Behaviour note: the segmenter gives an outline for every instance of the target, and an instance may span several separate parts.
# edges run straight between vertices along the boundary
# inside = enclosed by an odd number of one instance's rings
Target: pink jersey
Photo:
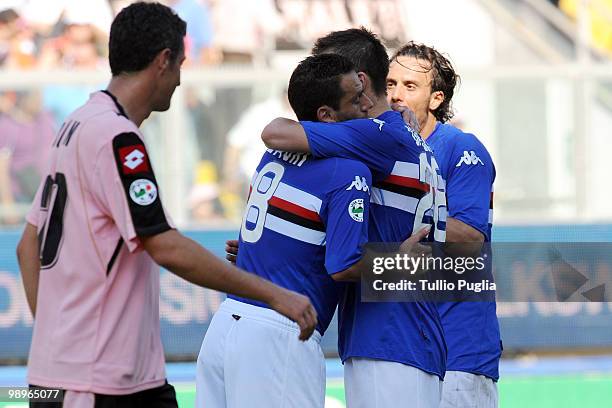
[[[159,316],[159,268],[143,249],[138,237],[160,233],[173,227],[160,201],[156,182],[139,129],[127,117],[113,96],[105,92],[93,93],[88,102],[69,117],[53,142],[46,179],[41,184],[26,221],[38,227],[41,267],[32,343],[29,357],[28,380],[30,384],[104,394],[128,394],[163,385],[165,381],[164,355],[160,337]]]

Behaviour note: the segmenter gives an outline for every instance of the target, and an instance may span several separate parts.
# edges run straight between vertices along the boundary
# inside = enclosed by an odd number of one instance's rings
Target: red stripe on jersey
[[[391,175],[387,178],[383,182],[416,189],[420,190],[424,192],[430,192],[430,184],[420,182],[418,179],[408,177],[393,175]]]
[[[493,191],[492,193],[491,191],[490,198],[490,209],[493,209],[494,195]]]
[[[305,208],[290,202],[274,196],[267,202],[271,205],[282,209],[286,211],[290,212],[307,219],[318,222],[322,222],[319,214],[314,211],[309,210]]]

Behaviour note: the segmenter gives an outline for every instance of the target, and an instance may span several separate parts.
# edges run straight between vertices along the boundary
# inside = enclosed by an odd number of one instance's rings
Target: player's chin
[[[160,112],[164,112],[168,110],[169,110],[171,105],[170,100],[166,101],[168,102],[164,102],[159,104],[154,107],[153,111]]]

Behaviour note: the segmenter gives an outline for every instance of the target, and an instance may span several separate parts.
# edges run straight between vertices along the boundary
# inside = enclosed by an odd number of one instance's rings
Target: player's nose
[[[390,94],[391,99],[391,103],[400,103],[404,101],[404,93],[400,86],[395,86],[393,90]]]

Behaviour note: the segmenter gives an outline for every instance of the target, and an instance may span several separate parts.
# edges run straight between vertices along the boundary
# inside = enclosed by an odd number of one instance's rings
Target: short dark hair
[[[454,90],[460,78],[456,73],[450,61],[438,51],[434,48],[411,41],[399,49],[390,60],[398,62],[397,58],[401,56],[407,56],[426,61],[429,65],[422,68],[427,71],[432,70],[432,92],[442,91],[444,95],[444,100],[440,105],[433,113],[437,120],[444,123],[451,119],[454,115],[451,101],[454,94]]]
[[[346,58],[336,54],[323,54],[308,57],[299,63],[290,78],[288,89],[288,97],[290,104],[299,120],[317,121],[317,111],[320,106],[327,105],[336,110],[340,108],[340,100],[344,94],[341,88],[341,76],[356,70],[354,65]]]
[[[113,76],[126,72],[135,72],[145,69],[154,59],[159,52],[167,48],[171,50],[171,58],[173,62],[177,59],[180,53],[184,48],[183,39],[186,34],[186,23],[168,7],[158,3],[136,2],[123,9],[116,17],[111,26],[109,42],[109,62]]]
[[[389,70],[389,64],[388,55],[384,46],[375,34],[363,27],[332,32],[316,41],[312,50],[313,55],[328,53],[334,53],[339,54],[347,58],[354,64],[357,71],[366,73],[372,82],[373,89],[376,95],[386,95],[386,80]]]

